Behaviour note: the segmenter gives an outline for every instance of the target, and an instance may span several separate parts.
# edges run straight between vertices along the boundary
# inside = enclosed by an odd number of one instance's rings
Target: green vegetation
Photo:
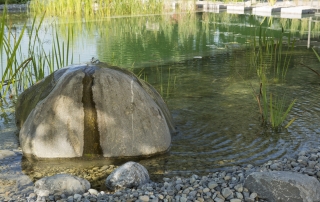
[[[283,50],[283,37],[282,35],[278,42],[271,38],[266,37],[265,32],[262,36],[261,28],[260,28],[258,41],[254,40],[251,50],[249,53],[251,55],[251,59],[250,66],[256,69],[259,80],[259,93],[255,93],[255,99],[257,100],[260,111],[262,117],[262,121],[264,125],[269,126],[276,131],[280,129],[282,125],[293,106],[296,100],[291,101],[288,105],[284,94],[281,96],[274,93],[269,90],[270,85],[285,82],[285,78],[289,67],[291,57],[289,53],[294,47],[290,40],[290,36],[288,39],[288,46],[287,51],[284,55]],[[285,126],[286,128],[290,126],[294,119]]]
[[[67,37],[67,42],[60,41],[57,33],[53,33],[53,39],[51,52],[47,53],[44,50],[44,43],[40,37],[39,32],[44,19],[44,15],[38,20],[34,17],[31,26],[24,25],[21,29],[14,29],[6,24],[6,19],[7,17],[5,10],[2,15],[2,20],[0,23],[0,53],[6,57],[1,60],[6,62],[3,71],[0,87],[2,91],[1,96],[3,97],[8,95],[12,96],[23,90],[38,81],[44,78],[45,76],[62,67],[72,63],[73,59],[72,53],[70,49],[74,32],[69,31]],[[28,49],[27,54],[23,54],[23,49],[21,41],[26,31],[28,34]]]
[[[150,14],[161,13],[164,7],[164,2],[160,0],[150,0],[146,1],[136,0],[95,0],[97,1],[89,0],[81,0],[83,1],[75,0],[59,0],[49,1],[37,0],[33,0],[30,5],[31,8],[35,13],[40,14],[45,11],[47,14],[57,16],[72,16],[76,15],[81,16],[97,16],[101,17],[106,16],[121,15],[125,15]]]

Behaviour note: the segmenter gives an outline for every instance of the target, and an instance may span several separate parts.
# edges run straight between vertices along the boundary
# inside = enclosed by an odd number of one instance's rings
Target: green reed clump
[[[50,0],[46,1],[40,0],[33,0],[30,6],[33,12],[39,13],[43,13],[45,10],[48,14],[56,16],[68,16],[73,15],[86,16],[100,16],[127,15],[147,14],[161,13],[164,7],[164,1],[162,0],[106,0],[67,0],[69,1],[61,0]]]
[[[6,23],[6,10],[3,14],[0,24],[0,53],[4,63],[2,77],[0,84],[1,95],[2,97],[7,96],[8,92],[11,94],[15,94],[23,90],[38,81],[44,78],[45,76],[62,67],[72,63],[73,59],[71,45],[73,33],[69,31],[66,44],[60,40],[56,33],[53,38],[52,48],[51,51],[46,51],[44,47],[44,42],[39,33],[40,29],[43,25],[44,15],[39,19],[35,16],[32,22],[32,25],[27,27],[26,23],[21,29],[12,29]],[[28,45],[20,43],[25,35],[26,30],[28,30]],[[23,47],[28,47],[27,52],[23,51]]]
[[[15,85],[16,81],[20,80],[18,72],[25,68],[26,65],[30,62],[30,58],[23,60],[25,61],[18,62],[16,59],[16,55],[18,55],[18,51],[20,50],[20,44],[24,33],[26,29],[26,25],[23,26],[20,32],[21,34],[20,35],[16,35],[11,29],[11,27],[6,26],[7,14],[6,9],[5,9],[2,15],[2,19],[0,23],[0,52],[2,61],[6,59],[6,63],[3,69],[1,82],[0,85],[0,89],[3,89],[3,93],[6,94],[6,93],[10,88],[10,86]],[[3,53],[5,56],[5,58],[3,58]]]
[[[260,29],[258,41],[255,39],[252,45],[250,53],[251,57],[250,66],[256,69],[260,84],[259,93],[255,93],[255,97],[258,103],[258,104],[262,118],[263,125],[271,126],[272,129],[276,130],[280,129],[283,123],[286,119],[296,100],[294,100],[287,105],[288,102],[284,95],[278,96],[274,93],[270,92],[269,88],[271,84],[270,83],[271,81],[276,82],[285,82],[285,78],[289,67],[291,56],[287,52],[283,57],[283,34],[277,42],[275,39],[266,37],[265,32],[262,36],[261,27]],[[286,128],[290,126],[294,119],[285,126]],[[269,79],[268,76],[273,75],[273,79]],[[290,36],[287,43],[290,44]],[[291,45],[291,49],[294,47]]]

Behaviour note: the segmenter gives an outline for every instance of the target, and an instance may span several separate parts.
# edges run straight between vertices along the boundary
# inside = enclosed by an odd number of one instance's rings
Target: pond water
[[[221,13],[172,13],[164,15],[157,15],[100,19],[88,22],[80,20],[63,21],[59,19],[46,18],[43,27],[40,31],[44,47],[50,51],[53,33],[57,32],[61,41],[66,40],[68,29],[73,31],[73,63],[89,62],[93,56],[105,62],[129,69],[153,85],[162,95],[172,113],[178,132],[172,136],[172,145],[170,151],[163,155],[135,160],[146,166],[153,177],[171,176],[176,175],[188,176],[192,173],[204,174],[236,165],[254,164],[258,165],[287,155],[291,156],[307,148],[319,145],[320,124],[320,77],[300,64],[305,64],[320,72],[320,64],[312,50],[306,48],[306,43],[309,18],[295,19],[266,18],[256,16]],[[247,51],[248,45],[258,34],[260,24],[269,37],[280,38],[283,26],[285,39],[290,37],[295,39],[297,45],[293,51],[285,82],[270,82],[270,91],[285,96],[288,101],[297,100],[287,119],[297,118],[289,128],[276,132],[262,126],[258,105],[253,95],[253,90],[258,91],[259,87],[256,71],[250,68],[250,55]],[[84,169],[94,166],[100,166],[110,163],[118,165],[124,161],[109,161],[105,159],[87,160],[77,164],[62,161],[54,162],[32,162],[23,158],[22,170],[30,176],[37,169],[49,174],[46,170],[55,167],[55,172],[59,172],[69,166]],[[0,149],[15,150],[19,148],[14,123],[14,100],[2,104]],[[312,45],[318,50],[320,27],[315,16],[311,27]],[[18,32],[25,20],[30,23],[31,19],[12,15],[9,19]],[[28,44],[28,31],[23,39],[23,43]],[[38,179],[42,175],[38,175],[33,178]],[[4,58],[1,63],[4,67]]]

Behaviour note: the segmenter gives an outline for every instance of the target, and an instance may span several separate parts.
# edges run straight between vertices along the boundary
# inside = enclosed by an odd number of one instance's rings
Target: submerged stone
[[[150,155],[167,151],[171,143],[171,134],[175,131],[171,115],[164,101],[154,88],[131,73],[123,69],[109,66],[104,63],[75,65],[58,70],[22,93],[19,97],[16,107],[16,124],[20,128],[19,139],[24,154],[42,158],[63,158],[99,155],[106,157],[117,157]]]
[[[137,187],[144,184],[149,182],[150,180],[148,172],[145,167],[138,163],[130,161],[124,164],[115,170],[107,177],[106,181],[106,185],[109,189],[114,190],[118,188],[130,188]]]
[[[88,190],[90,189],[90,184],[87,180],[80,178],[79,177],[67,174],[58,174],[53,176],[42,178],[35,182],[34,191],[38,196],[43,196],[56,195],[60,195],[65,194],[63,195],[69,196],[75,194],[83,194]]]

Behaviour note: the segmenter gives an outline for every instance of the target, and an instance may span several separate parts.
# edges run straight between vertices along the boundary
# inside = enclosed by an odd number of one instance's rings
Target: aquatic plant
[[[274,95],[271,93],[270,94],[270,99],[269,103],[270,107],[270,121],[272,128],[277,129],[278,129],[285,120],[288,114],[291,110],[293,106],[295,103],[296,99],[293,100],[287,107],[285,106],[286,100],[285,96],[284,95],[280,98],[276,96],[272,96]],[[291,124],[295,119],[294,117],[285,127],[286,128],[290,126]]]
[[[16,58],[22,38],[23,35],[26,29],[26,25],[24,25],[20,32],[21,34],[17,36],[17,35],[12,33],[11,27],[7,27],[6,24],[6,16],[7,12],[6,9],[5,9],[2,15],[2,20],[0,23],[0,52],[2,61],[5,59],[6,61],[5,67],[3,73],[2,72],[2,77],[0,85],[0,89],[3,89],[3,93],[5,96],[7,92],[10,88],[10,86],[14,85],[17,80],[19,80],[19,76],[18,72],[22,69],[28,64],[30,60],[29,58],[19,64]],[[6,58],[5,58],[1,55],[5,53]],[[5,90],[3,87],[6,86]]]
[[[289,34],[287,42],[282,41],[284,37],[283,32],[284,34],[283,28],[280,36],[277,40],[273,37],[267,37],[265,33],[261,36],[262,31],[260,26],[259,38],[257,43],[254,37],[254,50],[257,46],[257,53],[254,54],[255,56],[251,62],[253,66],[257,67],[257,72],[259,76],[261,72],[267,73],[268,69],[270,74],[273,70],[273,78],[274,82],[284,82],[288,69],[291,60],[291,56],[290,52],[294,49],[294,41],[292,42]],[[285,43],[287,44],[287,48],[284,54],[284,50],[283,44]]]
[[[266,37],[265,32],[262,36],[261,26],[260,28],[258,41],[254,40],[252,44],[251,51],[248,52],[251,56],[250,65],[256,69],[259,80],[259,93],[256,93],[255,89],[252,87],[254,94],[255,98],[257,101],[262,119],[263,124],[267,126],[270,125],[272,129],[279,130],[286,119],[296,100],[291,101],[289,105],[287,105],[287,100],[284,94],[279,98],[276,94],[269,91],[270,82],[266,75],[270,75],[270,71],[274,71],[274,77],[271,81],[276,82],[285,82],[285,77],[288,70],[289,64],[291,58],[287,53],[283,61],[282,50],[282,36],[277,42],[272,38]],[[294,120],[293,118],[285,127],[289,127]],[[290,43],[290,36],[289,38],[289,45]],[[293,45],[290,46],[293,48]]]
[[[25,23],[21,29],[13,29],[6,24],[6,10],[3,14],[0,24],[0,44],[1,56],[4,62],[2,77],[0,84],[0,88],[2,92],[1,97],[7,96],[8,91],[12,95],[16,94],[43,78],[57,69],[72,63],[73,59],[72,52],[70,49],[70,43],[72,43],[72,31],[69,32],[66,44],[60,41],[58,35],[53,33],[52,51],[46,52],[44,48],[44,42],[39,33],[41,27],[44,19],[44,15],[40,18],[34,16],[31,27],[27,27]],[[26,46],[21,43],[22,38],[25,36],[25,32],[28,32],[28,44]],[[28,47],[27,52],[23,51],[23,47]]]
[[[56,16],[71,16],[75,15],[88,17],[89,16],[99,16],[126,15],[146,14],[147,13],[151,14],[157,13],[161,13],[163,9],[164,5],[164,0],[150,0],[146,1],[136,0],[114,0],[110,1],[102,0],[81,0],[83,1],[75,0],[67,0],[69,1],[61,0],[51,0],[47,1],[37,0],[33,0],[30,6],[32,11],[40,15],[44,11],[51,15]]]

